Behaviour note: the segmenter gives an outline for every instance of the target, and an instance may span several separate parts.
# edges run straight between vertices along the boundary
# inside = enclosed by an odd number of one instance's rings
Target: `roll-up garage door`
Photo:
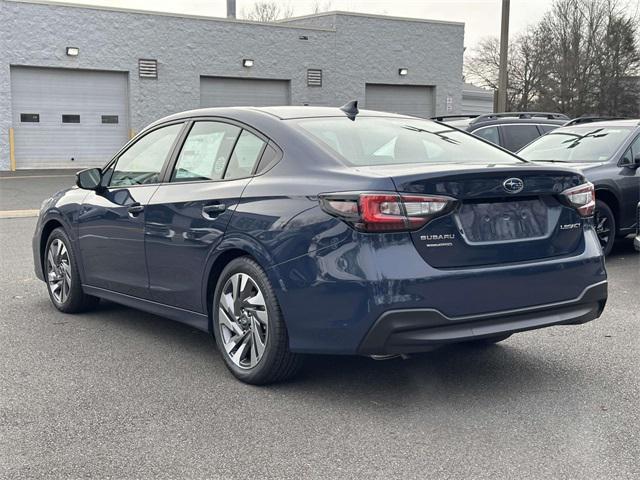
[[[253,79],[222,77],[207,77],[203,76],[200,83],[201,89],[201,107],[251,106],[265,106],[290,105],[290,80]]]
[[[428,86],[400,85],[372,84],[366,84],[365,93],[365,103],[367,109],[404,114],[421,117],[430,117],[434,115],[434,87]]]
[[[63,69],[26,67],[11,67],[12,116],[15,135],[15,155],[17,168],[71,168],[104,165],[128,139],[127,73]]]

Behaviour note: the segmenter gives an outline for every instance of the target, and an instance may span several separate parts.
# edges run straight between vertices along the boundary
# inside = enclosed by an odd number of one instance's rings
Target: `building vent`
[[[139,78],[157,78],[157,60],[151,59],[139,59]]]
[[[320,87],[322,86],[322,69],[307,69],[307,86]]]

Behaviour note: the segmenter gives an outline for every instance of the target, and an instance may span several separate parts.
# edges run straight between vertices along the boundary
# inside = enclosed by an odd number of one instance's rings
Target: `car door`
[[[158,187],[172,151],[185,124],[181,122],[156,128],[140,138],[119,155],[103,172],[102,190],[89,192],[85,198],[78,217],[78,239],[83,262],[85,284],[143,298],[148,295],[148,279],[144,246],[144,235],[145,207]]]
[[[145,231],[147,261],[150,280],[150,293],[153,300],[164,304],[197,312],[205,312],[202,291],[207,259],[213,249],[221,240],[244,189],[250,180],[256,163],[266,146],[267,140],[241,126],[220,121],[200,120],[193,123],[171,171],[167,173],[167,180],[154,194],[147,208]]]
[[[640,200],[640,170],[637,166],[634,159],[640,156],[640,135],[638,135],[623,155],[617,166],[618,170],[616,178],[616,182],[620,189],[622,200],[620,207],[620,228],[630,228],[636,223],[636,211],[637,205]]]

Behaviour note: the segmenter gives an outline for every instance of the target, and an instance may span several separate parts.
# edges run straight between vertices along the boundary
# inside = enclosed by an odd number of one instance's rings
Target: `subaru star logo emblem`
[[[515,194],[522,191],[524,187],[524,183],[521,179],[517,178],[509,178],[503,182],[503,187],[507,193]]]

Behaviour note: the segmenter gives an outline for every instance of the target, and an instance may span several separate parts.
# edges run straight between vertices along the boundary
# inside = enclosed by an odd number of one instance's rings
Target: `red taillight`
[[[330,214],[345,220],[359,230],[369,232],[381,232],[414,230],[423,226],[432,219],[451,211],[455,205],[456,200],[448,197],[427,195],[408,195],[383,192],[385,193],[341,193],[320,195],[320,203],[323,209]]]
[[[581,216],[588,217],[593,215],[595,208],[595,189],[593,184],[589,182],[563,191],[562,194],[565,197],[569,204],[577,210]]]

